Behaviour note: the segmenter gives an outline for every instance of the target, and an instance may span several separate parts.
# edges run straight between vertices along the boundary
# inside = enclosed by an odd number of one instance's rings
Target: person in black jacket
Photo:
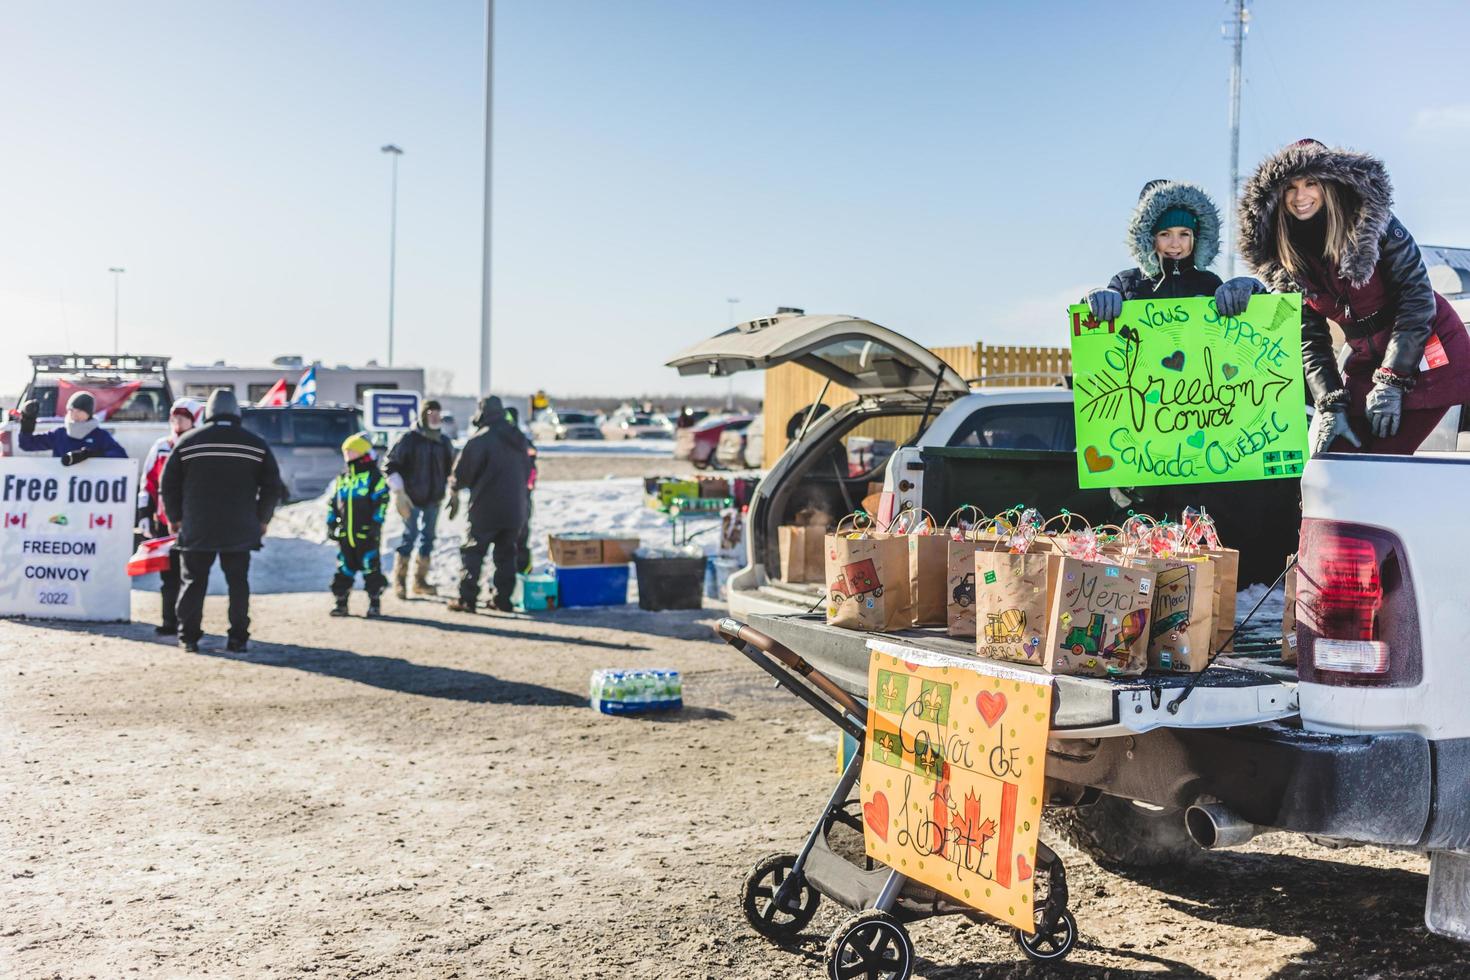
[[[160,481],[166,516],[177,538],[174,548],[182,554],[182,587],[177,606],[180,644],[189,652],[197,652],[202,632],[201,623],[210,570],[218,557],[229,591],[229,629],[227,649],[235,653],[246,649],[249,633],[249,595],[248,572],[251,551],[259,549],[268,524],[285,491],[273,453],[260,437],[242,428],[237,400],[230,389],[216,389],[206,403],[205,424],[180,436],[163,469]]]
[[[442,407],[435,399],[423,403],[418,425],[401,436],[388,452],[384,472],[393,491],[395,506],[404,521],[404,529],[394,566],[394,587],[397,598],[406,600],[409,560],[417,540],[420,549],[414,566],[414,593],[420,595],[435,595],[438,591],[428,580],[437,522],[453,459],[453,451],[448,438],[441,433]]]
[[[1109,322],[1120,315],[1124,300],[1167,299],[1213,295],[1222,281],[1207,268],[1219,252],[1220,213],[1208,194],[1197,185],[1157,179],[1144,185],[1128,226],[1126,243],[1138,266],[1117,273],[1106,287],[1090,291],[1085,299],[1094,318]]]
[[[1392,188],[1385,165],[1373,156],[1303,139],[1266,158],[1243,187],[1239,210],[1241,253],[1260,278],[1238,277],[1222,285],[1216,295],[1217,309],[1228,317],[1242,314],[1252,294],[1270,290],[1302,293],[1302,349],[1306,384],[1315,408],[1310,437],[1312,455],[1329,451],[1405,455],[1414,453],[1452,407],[1470,402],[1470,336],[1449,301],[1433,290],[1420,248],[1392,211]],[[1350,350],[1341,371],[1328,319],[1341,327]]]
[[[485,397],[473,422],[478,430],[466,443],[456,460],[450,485],[449,517],[456,518],[459,506],[458,491],[469,490],[469,526],[461,551],[462,569],[458,596],[448,604],[452,611],[474,612],[478,600],[480,575],[486,551],[492,549],[494,608],[509,612],[516,579],[516,541],[527,518],[527,488],[530,472],[529,444],[521,432],[507,421],[503,404],[497,396]]]

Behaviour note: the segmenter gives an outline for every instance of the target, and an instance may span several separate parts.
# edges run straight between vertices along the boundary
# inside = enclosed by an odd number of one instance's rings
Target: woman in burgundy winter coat
[[[1383,162],[1367,155],[1303,139],[1265,159],[1243,189],[1239,212],[1241,254],[1265,284],[1248,277],[1234,278],[1216,290],[1216,307],[1227,316],[1239,315],[1253,292],[1296,291],[1303,293],[1303,350],[1306,384],[1317,411],[1310,434],[1313,455],[1328,450],[1412,454],[1453,406],[1470,402],[1470,336],[1447,300],[1433,291],[1419,247],[1391,211],[1392,188]],[[1352,351],[1340,373],[1326,320],[1339,324]]]

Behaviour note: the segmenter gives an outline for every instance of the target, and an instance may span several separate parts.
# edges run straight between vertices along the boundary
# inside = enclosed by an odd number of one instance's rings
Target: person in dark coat
[[[1126,245],[1137,266],[1117,273],[1105,287],[1088,292],[1086,299],[1094,319],[1111,322],[1121,314],[1121,303],[1127,300],[1170,299],[1213,295],[1222,281],[1207,268],[1218,254],[1220,241],[1220,217],[1214,202],[1202,188],[1192,184],[1156,179],[1144,185],[1127,228]]]
[[[94,417],[95,399],[89,392],[77,391],[68,399],[64,425],[49,432],[37,435],[34,431],[39,414],[39,402],[33,399],[26,401],[20,408],[19,448],[26,451],[48,450],[67,467],[94,457],[126,458],[126,452]]]
[[[507,421],[527,438],[529,462],[529,473],[527,487],[527,517],[517,538],[515,566],[518,572],[529,575],[533,566],[532,552],[530,544],[530,528],[534,510],[534,493],[538,470],[537,465],[538,453],[533,441],[520,426],[518,409],[510,405],[505,412]]]
[[[259,549],[268,524],[285,491],[276,460],[264,440],[241,427],[239,406],[231,389],[215,389],[205,408],[205,424],[180,436],[163,469],[160,482],[166,515],[172,530],[178,535],[174,548],[182,554],[182,586],[177,609],[180,642],[186,651],[197,652],[202,632],[201,623],[210,570],[218,557],[229,591],[229,629],[227,649],[235,653],[246,649],[249,633],[249,595],[248,572],[251,551]]]
[[[494,608],[509,612],[516,579],[516,541],[528,518],[529,444],[521,432],[507,421],[504,407],[498,396],[485,397],[473,422],[477,429],[459,453],[449,487],[451,520],[458,515],[459,490],[469,490],[469,527],[461,550],[462,570],[458,596],[448,604],[451,611],[474,612],[478,600],[480,575],[487,549],[491,551],[493,564]]]
[[[1264,160],[1244,187],[1239,208],[1241,254],[1260,278],[1240,277],[1222,285],[1215,298],[1220,314],[1239,316],[1253,292],[1302,292],[1302,340],[1306,384],[1316,409],[1310,436],[1312,453],[1358,450],[1378,454],[1412,454],[1453,406],[1470,402],[1470,336],[1448,301],[1433,290],[1422,255],[1412,236],[1392,212],[1392,188],[1384,163],[1366,154],[1328,146],[1311,139],[1298,141]],[[1341,326],[1351,351],[1340,373],[1328,320]]]
[[[441,431],[442,407],[438,401],[428,400],[422,406],[418,425],[401,436],[388,452],[383,470],[395,496],[395,505],[405,524],[394,567],[394,586],[397,599],[407,599],[409,560],[417,540],[419,548],[414,567],[413,592],[420,595],[437,595],[437,590],[428,580],[438,518],[453,461],[453,451],[449,440]]]

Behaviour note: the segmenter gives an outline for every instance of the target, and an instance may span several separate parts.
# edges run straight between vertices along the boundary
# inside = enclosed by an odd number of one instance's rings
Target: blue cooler
[[[629,573],[628,564],[613,565],[590,565],[557,567],[554,571],[559,604],[563,608],[620,605],[627,604]]]

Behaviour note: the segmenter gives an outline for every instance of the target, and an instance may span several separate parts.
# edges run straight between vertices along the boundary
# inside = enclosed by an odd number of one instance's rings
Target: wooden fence
[[[1047,385],[1070,373],[1070,352],[1064,348],[977,345],[938,347],[930,349],[970,383],[980,385]],[[826,378],[812,371],[794,364],[783,364],[766,372],[764,407],[764,464],[768,469],[777,460],[787,445],[786,433],[788,424],[796,413],[809,407],[821,394]],[[855,434],[902,442],[913,434],[913,420],[878,419],[863,424]],[[833,383],[822,400],[831,408],[854,399],[854,393]]]

